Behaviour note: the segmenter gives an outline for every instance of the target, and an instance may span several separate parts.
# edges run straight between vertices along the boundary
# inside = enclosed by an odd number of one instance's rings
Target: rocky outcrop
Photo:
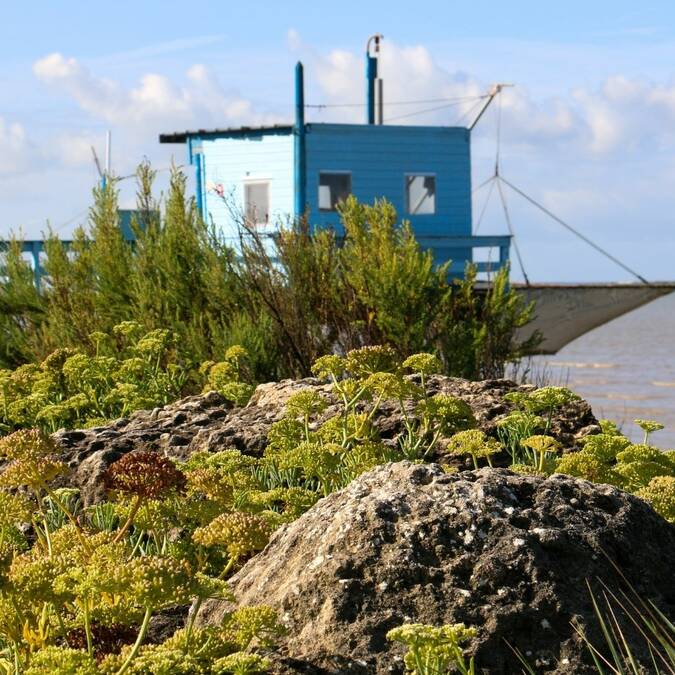
[[[283,416],[285,403],[291,395],[300,389],[310,387],[321,391],[332,403],[322,416],[325,420],[339,411],[330,393],[330,387],[309,378],[297,381],[289,380],[259,385],[248,405],[242,408],[234,408],[215,392],[187,398],[170,405],[150,411],[140,411],[104,426],[81,430],[60,431],[53,435],[63,449],[64,458],[73,471],[69,483],[81,489],[84,502],[90,504],[103,498],[102,474],[110,464],[132,450],[156,450],[172,458],[183,459],[198,450],[215,451],[233,447],[247,454],[258,455],[263,452],[271,425]],[[441,392],[461,397],[469,403],[481,428],[488,433],[494,433],[495,422],[514,407],[503,398],[508,392],[531,390],[531,386],[519,385],[507,380],[492,380],[477,382],[441,376],[430,377],[427,386],[429,394]],[[575,449],[579,437],[600,430],[588,404],[581,400],[569,404],[553,417],[550,433],[558,439],[565,450]],[[375,419],[375,424],[384,439],[394,439],[403,427],[397,405],[384,403]]]
[[[646,503],[617,489],[559,475],[546,478],[519,475],[502,468],[446,475],[439,466],[403,462],[379,467],[358,478],[346,488],[323,499],[299,519],[276,532],[266,549],[247,563],[231,581],[236,599],[243,605],[265,603],[277,608],[290,630],[277,669],[282,672],[402,674],[401,648],[384,639],[388,630],[407,621],[437,624],[463,622],[478,628],[478,635],[470,647],[480,671],[493,675],[519,673],[522,669],[505,641],[521,652],[538,673],[588,673],[587,654],[571,624],[577,623],[598,646],[604,643],[596,622],[586,580],[597,586],[600,578],[613,590],[624,583],[607,559],[612,559],[643,598],[652,600],[670,618],[675,614],[675,577],[671,557],[675,547],[675,528],[655,513]],[[203,605],[196,619],[199,625],[218,624],[226,608],[225,603],[212,601]],[[648,663],[643,641],[634,640],[634,652]]]

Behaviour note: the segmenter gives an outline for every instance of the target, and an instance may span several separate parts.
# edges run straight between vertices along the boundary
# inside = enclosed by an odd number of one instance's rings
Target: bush
[[[508,269],[496,274],[489,289],[476,289],[476,270],[469,265],[464,279],[448,281],[447,266],[435,268],[430,252],[422,251],[407,223],[398,224],[396,211],[385,200],[366,207],[350,197],[340,210],[345,232],[343,241],[332,231],[311,229],[304,220],[281,228],[273,239],[242,227],[241,247],[236,252],[225,245],[217,232],[201,220],[193,200],[186,196],[186,177],[178,171],[172,173],[167,199],[160,204],[152,196],[154,172],[146,163],[138,168],[137,216],[133,225],[137,238],[133,247],[124,241],[118,225],[117,192],[114,180],[96,189],[87,227],[76,230],[69,252],[52,232],[47,237],[44,263],[46,274],[40,294],[33,287],[30,266],[22,260],[18,241],[4,255],[4,277],[0,285],[0,365],[10,368],[43,360],[56,349],[72,348],[91,354],[90,335],[95,332],[110,333],[120,322],[135,321],[147,332],[165,328],[175,335],[181,358],[187,362],[219,361],[229,347],[238,344],[247,349],[252,378],[256,381],[308,375],[313,361],[330,351],[342,354],[365,345],[388,344],[401,356],[422,351],[435,351],[447,374],[473,378],[502,376],[505,362],[517,358],[534,343],[516,343],[515,332],[531,318],[531,310],[508,285]]]
[[[408,223],[398,224],[396,211],[387,201],[379,201],[368,207],[351,196],[340,208],[344,231],[343,241],[332,231],[312,230],[304,220],[282,229],[272,242],[252,229],[242,236],[242,260],[238,268],[242,294],[248,294],[248,305],[266,307],[276,327],[278,348],[284,371],[296,376],[307,376],[311,362],[330,351],[344,354],[363,345],[389,345],[402,357],[419,351],[436,352],[446,374],[470,378],[503,377],[505,362],[519,358],[539,340],[538,335],[524,343],[515,342],[515,331],[530,320],[532,311],[508,285],[508,269],[501,269],[487,290],[476,290],[476,267],[467,266],[465,278],[448,281],[448,264],[435,268],[431,252],[421,250]]]

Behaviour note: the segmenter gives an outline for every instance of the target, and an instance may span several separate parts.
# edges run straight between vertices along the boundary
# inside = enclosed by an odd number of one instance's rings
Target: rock
[[[211,452],[233,447],[246,454],[260,456],[265,448],[270,427],[283,416],[286,402],[291,395],[304,388],[313,388],[321,392],[331,403],[321,419],[326,419],[336,414],[339,408],[328,386],[311,377],[303,380],[288,380],[258,385],[248,406],[235,408],[216,392],[186,398],[167,406],[149,411],[138,411],[107,426],[81,430],[59,431],[53,436],[63,449],[63,459],[75,470],[69,484],[81,489],[85,506],[103,499],[101,477],[106,468],[125,453],[135,450],[156,450],[173,459],[184,460],[196,451],[205,450]],[[494,436],[496,421],[514,407],[502,397],[512,391],[528,391],[532,386],[519,386],[509,380],[492,380],[477,382],[435,375],[427,380],[428,394],[443,393],[461,397],[470,404],[481,429]],[[552,421],[551,432],[563,445],[565,451],[576,449],[579,434],[596,433],[600,430],[588,404],[584,401],[577,401],[557,412]],[[393,441],[404,427],[398,404],[385,402],[373,422],[384,439]],[[433,459],[453,462],[457,460],[439,456]]]
[[[675,529],[638,498],[611,487],[559,475],[547,478],[519,475],[500,468],[446,475],[439,466],[402,462],[379,467],[354,480],[348,487],[321,500],[299,519],[276,532],[265,550],[249,561],[230,581],[240,605],[268,604],[277,609],[289,630],[278,664],[278,672],[402,674],[401,647],[385,640],[386,631],[405,622],[439,624],[461,622],[479,629],[469,651],[476,657],[477,671],[493,675],[519,673],[522,669],[504,640],[522,652],[537,672],[561,674],[595,672],[588,664],[587,654],[570,622],[582,623],[594,644],[603,645],[585,580],[597,587],[599,578],[616,591],[622,582],[604,554],[614,561],[642,598],[652,600],[671,620],[675,614],[675,575],[671,557],[675,547]],[[229,605],[221,601],[209,601],[200,608],[196,625],[218,624]],[[639,639],[633,648],[640,659],[648,658]]]

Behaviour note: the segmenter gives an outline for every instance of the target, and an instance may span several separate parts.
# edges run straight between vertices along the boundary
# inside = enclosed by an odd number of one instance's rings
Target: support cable
[[[449,102],[460,103],[458,102],[470,101],[487,98],[489,95],[480,95],[476,96],[471,96],[447,98],[441,98],[399,101],[387,101],[387,106],[396,105],[402,105],[425,104]],[[324,104],[305,104],[305,108],[334,108],[357,107],[363,107],[367,105],[366,103],[343,103],[333,104],[328,103]]]
[[[462,121],[467,117],[471,115],[480,105],[481,100],[486,97],[482,97],[482,98],[478,100],[468,109],[461,115],[455,123],[455,126],[459,126]],[[473,126],[470,126],[468,130],[472,130]]]
[[[517,258],[526,286],[530,286],[530,282],[524,266],[523,260],[517,243],[505,197],[501,185],[501,179],[498,173],[495,177],[505,217],[509,232],[511,234],[513,246],[516,253]]]
[[[554,214],[548,209],[501,176],[498,178],[523,198],[536,207],[566,229],[575,235],[594,249],[639,280],[646,285],[650,285],[649,281],[615,257],[570,225]]]
[[[488,191],[487,197],[474,228],[474,235],[478,234],[478,231],[490,201],[491,196],[493,192],[495,183],[495,176],[489,179],[490,187]]]
[[[480,191],[481,190],[496,178],[493,174],[492,176],[491,176],[476,187],[472,189],[472,194],[474,194]]]
[[[386,119],[385,122],[389,122],[408,118],[427,113],[433,112],[460,105],[460,102],[455,102],[442,105],[424,109],[422,110],[400,115]]]
[[[496,123],[496,149],[495,172],[495,176],[499,177],[500,163],[501,137],[502,115],[502,109],[503,99],[500,89],[498,100]]]
[[[531,204],[583,241],[592,248],[646,285],[651,285],[644,277],[614,256],[569,224],[557,216],[548,209],[503,177],[501,170],[501,159],[500,154],[501,148],[502,98],[500,94],[496,114],[496,150],[494,175],[473,190],[474,193],[492,181],[496,182],[506,221],[513,245],[526,285],[530,285],[524,266],[521,254],[516,239],[503,189],[501,185],[502,182]],[[475,229],[477,231],[488,203],[490,194],[481,213]],[[501,93],[501,86],[497,86],[491,96],[493,98]],[[485,110],[485,106],[474,123],[475,124]],[[493,184],[489,191],[492,192]]]

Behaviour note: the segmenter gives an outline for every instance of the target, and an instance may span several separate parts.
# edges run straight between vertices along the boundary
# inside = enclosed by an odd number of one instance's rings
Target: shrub
[[[201,220],[193,199],[186,197],[186,178],[178,169],[172,172],[168,194],[162,205],[152,197],[154,170],[146,163],[139,165],[134,247],[125,242],[119,229],[115,180],[95,189],[87,225],[75,231],[69,251],[51,232],[45,244],[45,276],[39,294],[32,285],[32,270],[22,259],[18,240],[3,254],[5,275],[0,284],[0,364],[10,369],[29,362],[39,362],[56,349],[69,347],[92,356],[91,334],[110,334],[115,326],[128,320],[138,323],[143,333],[168,329],[181,360],[192,364],[221,361],[228,348],[239,343],[248,351],[249,379],[257,381],[309,375],[312,362],[329,351],[344,354],[367,345],[388,345],[400,358],[416,352],[434,352],[444,373],[468,377],[502,376],[505,362],[517,358],[535,342],[518,343],[515,332],[532,318],[532,311],[508,284],[508,269],[496,274],[488,290],[476,289],[476,269],[469,265],[464,279],[448,280],[448,266],[435,267],[431,252],[421,250],[408,223],[400,223],[392,205],[382,200],[367,207],[350,197],[341,208],[344,238],[331,231],[310,228],[304,220],[281,227],[273,239],[243,227],[238,251],[226,247],[220,234]],[[246,393],[239,383],[229,387],[235,400]],[[208,375],[217,381],[219,372]]]

